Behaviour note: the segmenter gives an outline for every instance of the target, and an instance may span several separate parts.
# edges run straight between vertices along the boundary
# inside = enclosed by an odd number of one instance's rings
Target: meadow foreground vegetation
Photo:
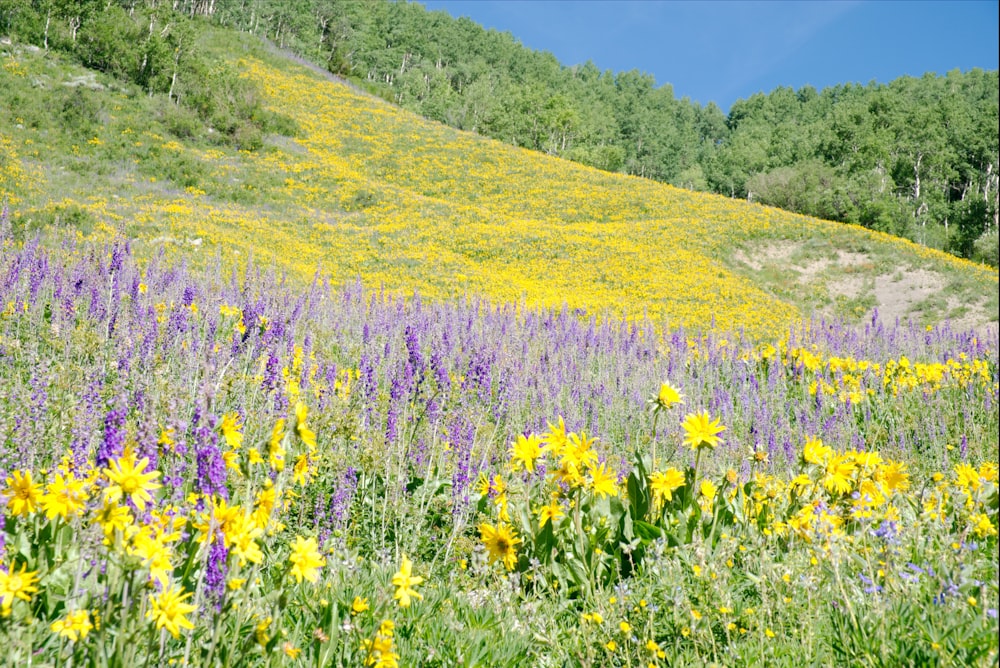
[[[353,286],[332,289],[323,276],[304,290],[258,268],[195,274],[158,256],[139,264],[124,240],[102,247],[68,240],[58,250],[4,240],[0,256],[0,466],[3,472],[0,638],[8,665],[578,665],[993,665],[997,650],[997,338],[938,326],[887,326],[875,319],[860,329],[817,319],[765,343],[719,332],[661,331],[648,322],[585,320],[567,310],[519,308],[472,299],[431,302]]]

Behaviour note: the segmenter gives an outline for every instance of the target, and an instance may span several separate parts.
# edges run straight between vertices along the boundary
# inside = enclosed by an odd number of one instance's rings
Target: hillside
[[[431,123],[273,52],[255,39],[204,28],[176,79],[145,88],[89,70],[53,51],[0,41],[0,454],[0,643],[9,666],[280,668],[296,666],[739,666],[997,665],[999,428],[997,272],[885,235],[584,167]],[[814,310],[848,318],[800,321]]]
[[[423,119],[264,49],[254,38],[216,31],[207,37],[258,90],[262,105],[294,121],[288,137],[269,133],[253,152],[211,142],[165,100],[143,95],[35,48],[5,45],[1,83],[20,104],[6,109],[1,122],[4,180],[15,229],[37,230],[54,242],[65,229],[97,239],[123,233],[142,256],[186,257],[196,266],[240,264],[248,257],[279,266],[304,282],[320,271],[335,283],[356,281],[435,299],[464,294],[482,294],[496,301],[567,307],[597,316],[639,318],[695,328],[745,329],[752,334],[775,334],[814,311],[859,320],[877,306],[882,313],[929,323],[952,317],[965,327],[997,320],[997,272],[882,234],[595,169],[509,146]],[[68,112],[90,117],[88,122],[66,123]],[[24,119],[25,109],[35,109],[36,118]],[[44,116],[54,106],[62,116]]]
[[[782,87],[735,101],[726,114],[712,102],[704,106],[688,99],[691,92],[638,71],[602,71],[592,62],[559,62],[553,54],[525,47],[515,35],[485,29],[467,18],[456,18],[409,1],[302,0],[292,5],[274,0],[221,0],[196,6],[215,22],[275,41],[374,93],[423,116],[490,137],[607,170],[642,176],[686,188],[751,200],[811,216],[862,225],[997,267],[998,187],[998,78],[996,70],[930,72],[879,83],[842,82],[822,89]]]

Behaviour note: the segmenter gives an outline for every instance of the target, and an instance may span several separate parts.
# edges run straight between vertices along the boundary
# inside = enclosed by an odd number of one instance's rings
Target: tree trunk
[[[993,227],[1000,227],[1000,177],[994,171],[994,163],[989,163],[986,170],[986,177],[983,191],[984,201],[990,203],[990,194],[992,190],[992,221]]]
[[[879,194],[884,194],[885,189],[886,185],[886,170],[882,161],[881,160],[877,162],[876,169],[876,173],[879,174],[880,180],[879,190]]]
[[[178,71],[179,67],[179,62],[181,55],[181,51],[179,47],[178,47],[175,52],[174,66],[171,81],[170,87],[168,93],[168,100],[173,100],[173,93],[175,86]]]

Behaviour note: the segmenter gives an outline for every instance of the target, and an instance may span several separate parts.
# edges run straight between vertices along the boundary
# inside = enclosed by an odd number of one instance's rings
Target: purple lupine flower
[[[125,258],[127,256],[129,249],[125,244],[120,241],[116,241],[112,246],[111,260],[108,269],[109,273],[119,273],[123,267]]]
[[[91,434],[94,432],[97,418],[95,410],[100,398],[100,390],[103,384],[101,379],[98,375],[87,387],[81,398],[82,407],[78,412],[76,418],[73,422],[71,446],[74,470],[78,472],[83,468],[90,454]]]
[[[485,403],[491,398],[492,384],[491,370],[492,366],[492,359],[483,351],[477,349],[473,353],[470,360],[463,389],[470,388],[476,391],[479,400]],[[571,390],[579,390],[575,386]]]
[[[892,545],[898,544],[899,529],[895,522],[888,520],[883,520],[877,529],[872,532],[874,536],[882,540],[887,544]]]
[[[197,293],[195,286],[188,284],[184,289],[182,295],[181,305],[184,307],[189,307],[195,300]]]
[[[116,408],[107,412],[104,419],[104,434],[96,455],[96,466],[101,469],[107,466],[112,458],[118,458],[123,454],[126,435],[125,428],[125,420],[127,412],[125,408]]]
[[[359,362],[359,370],[361,390],[361,395],[364,407],[365,424],[370,423],[372,416],[377,395],[377,384],[373,360],[367,352],[363,352]]]
[[[179,305],[174,307],[170,314],[168,321],[168,330],[173,337],[186,332],[189,330],[188,319],[189,310],[186,305]]]
[[[229,552],[225,544],[225,539],[222,531],[216,529],[206,561],[205,582],[205,593],[208,600],[214,607],[217,612],[221,611],[226,591],[226,578],[228,571],[228,558]]]
[[[859,578],[865,586],[864,591],[869,594],[877,594],[883,592],[883,587],[873,582],[873,580],[862,573],[863,574],[859,574]]]
[[[475,428],[465,423],[460,416],[449,426],[449,440],[451,444],[451,452],[454,462],[452,480],[453,515],[463,514],[469,502],[468,488],[472,483],[474,473],[471,469],[471,459],[472,437]]]
[[[283,385],[283,379],[281,369],[281,362],[276,354],[273,350],[269,353],[265,368],[262,383],[262,388],[266,394],[273,394],[273,406],[275,411],[280,412],[284,411],[288,406],[288,401],[282,389]]]
[[[404,337],[409,359],[408,360],[411,372],[416,379],[416,384],[419,386],[423,379],[425,371],[425,364],[422,352],[420,348],[420,343],[416,328],[411,325],[407,325],[404,332]]]
[[[302,349],[303,351],[303,360],[309,361],[312,350],[312,339],[311,335],[307,333],[303,341]],[[301,387],[305,388],[308,384],[310,367],[309,363],[304,363],[299,380]]]
[[[440,419],[443,413],[440,402],[435,395],[429,398],[426,405],[426,414],[428,422],[432,425],[436,424]]]
[[[107,314],[105,310],[101,293],[96,285],[92,285],[90,292],[89,317],[98,322],[103,322]]]
[[[443,393],[450,392],[450,377],[443,358],[444,358],[443,343],[441,347],[434,347],[432,350],[430,363],[438,389]]]
[[[42,284],[48,273],[48,266],[47,255],[40,255],[35,260],[31,268],[29,275],[29,285],[30,303],[34,304],[37,300],[37,296]]]
[[[41,431],[44,427],[45,422],[44,417],[47,412],[49,379],[36,369],[29,382],[32,392],[30,399],[29,423],[36,432]],[[41,433],[37,433],[36,440],[41,437]]]
[[[194,430],[197,470],[197,484],[199,492],[206,495],[217,495],[224,499],[228,499],[228,490],[226,484],[227,472],[225,462],[218,444],[217,421],[214,415],[209,413],[203,418],[197,409],[191,423]]]
[[[357,486],[358,478],[357,470],[349,466],[341,478],[341,484],[336,487],[330,501],[330,513],[332,517],[335,529],[341,529],[345,527],[348,520],[351,506]]]

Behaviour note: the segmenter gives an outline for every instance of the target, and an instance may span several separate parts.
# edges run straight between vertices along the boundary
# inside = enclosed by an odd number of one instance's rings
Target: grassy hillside
[[[228,58],[259,89],[264,105],[292,120],[285,136],[269,134],[253,152],[217,143],[197,119],[162,99],[144,96],[35,49],[6,46],[0,85],[12,92],[0,118],[3,188],[9,194],[15,225],[55,239],[65,227],[86,236],[127,235],[141,255],[186,256],[197,266],[210,257],[240,263],[251,255],[307,281],[319,268],[335,282],[355,281],[436,298],[476,292],[498,301],[568,307],[592,314],[637,318],[646,313],[654,322],[697,327],[745,328],[752,334],[775,333],[814,311],[860,319],[876,306],[890,314],[929,322],[958,317],[965,326],[997,319],[997,272],[876,233],[589,168],[515,148],[427,121],[266,51],[259,44],[222,32],[209,34],[220,57]]]

